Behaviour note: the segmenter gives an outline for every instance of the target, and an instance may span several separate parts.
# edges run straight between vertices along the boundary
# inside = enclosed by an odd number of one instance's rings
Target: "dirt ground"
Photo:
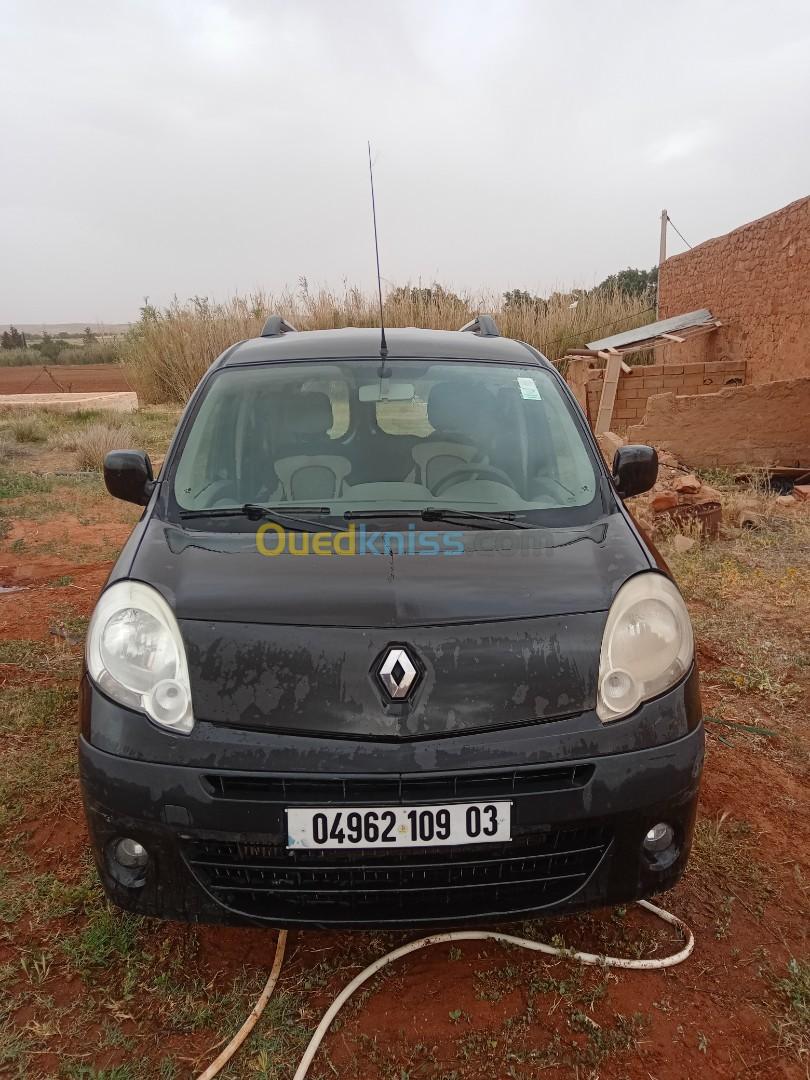
[[[762,526],[672,557],[672,565],[689,601],[699,639],[707,736],[707,757],[694,852],[685,878],[660,902],[691,925],[698,941],[692,958],[670,971],[623,973],[477,942],[438,946],[407,958],[370,982],[327,1036],[310,1074],[312,1080],[503,1080],[507,1078],[677,1080],[686,1076],[760,1078],[808,1077],[810,990],[807,943],[810,830],[807,793],[810,657],[810,505],[782,510],[771,498],[749,493],[765,514]],[[107,497],[98,478],[72,473],[43,475],[49,447],[18,445],[0,464],[0,736],[0,1077],[118,1080],[191,1078],[201,1071],[247,1015],[267,976],[275,948],[276,932],[181,926],[128,917],[104,904],[89,857],[75,766],[76,685],[82,637],[94,600],[139,511]],[[223,1077],[289,1079],[324,1008],[360,968],[412,934],[293,933],[278,988],[253,1035]],[[679,948],[679,937],[636,907],[519,925],[513,931],[600,953],[659,957]],[[151,450],[169,433],[139,413]],[[741,497],[728,483],[728,514],[733,515]]]
[[[28,393],[51,393],[62,392],[85,393],[93,391],[115,392],[133,390],[123,368],[110,364],[88,364],[84,365],[56,365],[0,367],[0,395]]]

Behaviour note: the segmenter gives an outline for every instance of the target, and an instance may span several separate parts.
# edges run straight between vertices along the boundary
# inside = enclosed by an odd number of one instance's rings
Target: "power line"
[[[669,224],[680,238],[686,245],[691,251],[692,246],[686,239],[683,235],[677,228],[672,221],[671,217],[667,213],[667,220]]]
[[[604,329],[611,329],[639,315],[656,309],[654,304],[638,310],[610,323],[595,327],[592,327],[587,330],[582,332],[584,336],[589,337],[597,331]]]
[[[655,304],[650,306],[640,309],[610,323],[599,326],[591,327],[581,331],[576,329],[576,335],[586,340],[598,331],[608,329],[612,329],[623,323],[635,318],[639,315],[655,310]],[[570,337],[570,332],[551,340],[549,344],[555,346],[563,342]]]

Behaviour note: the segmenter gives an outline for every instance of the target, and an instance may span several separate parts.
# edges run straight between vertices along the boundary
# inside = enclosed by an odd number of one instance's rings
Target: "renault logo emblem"
[[[401,647],[392,647],[386,654],[378,673],[378,677],[391,698],[398,700],[405,698],[415,684],[418,678],[418,671],[406,650]]]

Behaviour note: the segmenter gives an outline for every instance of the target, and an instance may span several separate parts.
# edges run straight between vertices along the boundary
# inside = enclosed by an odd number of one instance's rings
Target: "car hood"
[[[199,720],[242,728],[361,738],[402,740],[559,719],[594,707],[601,637],[610,603],[624,580],[651,565],[624,516],[616,514],[586,528],[465,532],[463,555],[261,556],[252,535],[186,531],[154,520],[147,527],[129,576],[154,584],[174,607],[186,646],[195,716]],[[418,674],[406,700],[391,700],[378,674],[390,648],[405,648]]]
[[[452,531],[464,540],[464,553],[431,555],[387,554],[328,555],[260,555],[253,532],[217,533],[182,529],[155,519],[148,524],[128,575],[158,587],[181,619],[244,623],[352,627],[370,626],[403,627],[437,623],[511,619],[607,610],[618,588],[630,575],[651,565],[625,518],[617,513],[583,527],[498,530]]]

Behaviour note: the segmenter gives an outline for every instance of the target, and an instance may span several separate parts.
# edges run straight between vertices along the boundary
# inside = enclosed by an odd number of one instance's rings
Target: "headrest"
[[[443,433],[475,431],[491,422],[491,411],[495,402],[489,392],[473,385],[458,383],[443,382],[435,385],[429,393],[427,409],[428,420],[434,429]]]
[[[290,397],[285,410],[285,425],[287,430],[294,434],[310,435],[317,434],[326,434],[333,425],[333,413],[330,399],[327,394],[320,392],[304,392]]]

